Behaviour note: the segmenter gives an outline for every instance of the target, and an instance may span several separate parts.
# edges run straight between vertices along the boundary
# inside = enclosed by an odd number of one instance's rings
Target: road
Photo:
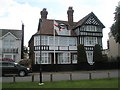
[[[97,71],[81,71],[67,72],[43,72],[42,74],[42,78],[43,82],[45,81],[49,81],[53,80],[51,81],[67,80],[76,80],[89,79],[104,78],[111,78],[118,77],[118,70],[101,70]],[[15,79],[16,82],[25,81],[32,81],[32,77],[34,74],[34,81],[38,81],[40,80],[39,77],[39,73],[32,73],[27,76],[23,77],[16,76]],[[2,82],[13,82],[14,78],[13,79],[13,75],[7,75],[3,77],[1,77],[0,78],[2,78]]]

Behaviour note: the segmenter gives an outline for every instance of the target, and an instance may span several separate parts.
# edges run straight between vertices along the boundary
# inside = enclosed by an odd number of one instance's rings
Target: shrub
[[[94,46],[93,53],[93,61],[96,62],[103,62],[102,52],[101,47],[99,44],[97,44]]]
[[[31,67],[31,60],[29,59],[24,59],[20,61],[19,60],[19,64],[20,64],[27,67]]]
[[[82,63],[87,63],[87,58],[84,46],[85,45],[81,44],[77,46],[77,62],[79,65],[82,61]]]

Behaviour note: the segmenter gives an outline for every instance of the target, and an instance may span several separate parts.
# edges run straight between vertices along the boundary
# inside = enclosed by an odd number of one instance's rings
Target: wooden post
[[[34,82],[34,75],[32,75],[32,82]]]
[[[72,73],[70,73],[70,79],[72,82]]]
[[[89,78],[91,81],[92,78],[91,73],[89,73]]]
[[[50,74],[50,82],[54,81],[53,80],[53,76],[54,75]]]
[[[110,73],[108,71],[108,79],[110,79]]]
[[[16,82],[15,77],[15,75],[13,75],[13,82],[15,83]]]

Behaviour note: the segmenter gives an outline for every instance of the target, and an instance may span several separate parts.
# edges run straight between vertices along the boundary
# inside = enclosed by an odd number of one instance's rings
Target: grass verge
[[[66,81],[60,81],[48,82],[44,82],[44,85],[40,86],[37,84],[40,82],[22,82],[8,83],[4,83],[2,84],[2,88],[118,88],[118,78],[113,78],[111,79],[100,79],[86,80],[80,80]]]

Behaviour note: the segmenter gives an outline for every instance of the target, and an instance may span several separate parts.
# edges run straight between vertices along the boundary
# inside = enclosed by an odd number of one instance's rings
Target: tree
[[[87,58],[84,46],[85,45],[81,44],[77,46],[77,62],[78,64],[82,63],[86,63],[87,62]]]
[[[98,62],[102,62],[103,60],[101,47],[99,44],[97,44],[94,46],[93,53],[93,60],[95,63]]]
[[[115,14],[114,12],[115,15],[114,20],[115,18],[115,23],[112,24],[111,29],[112,34],[114,37],[116,41],[116,42],[120,43],[120,6],[117,6],[115,10]]]

